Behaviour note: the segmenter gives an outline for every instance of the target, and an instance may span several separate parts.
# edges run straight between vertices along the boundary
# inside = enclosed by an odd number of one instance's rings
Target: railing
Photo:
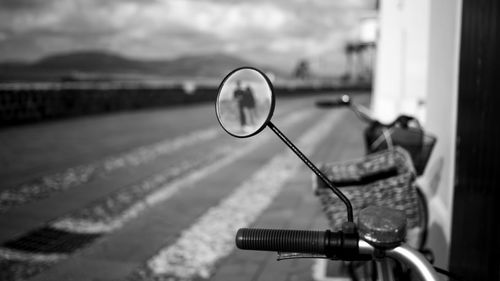
[[[199,85],[193,88],[187,88],[182,85],[133,85],[106,83],[60,83],[42,84],[0,84],[0,127],[53,119],[120,111],[163,107],[207,102],[215,100],[217,93],[217,86],[203,86]],[[275,89],[277,96],[286,96],[333,92],[343,90],[369,90],[369,88],[328,86],[304,86],[290,87],[280,86]]]

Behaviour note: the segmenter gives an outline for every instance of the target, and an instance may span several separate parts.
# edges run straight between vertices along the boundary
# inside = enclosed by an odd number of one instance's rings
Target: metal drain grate
[[[20,238],[6,242],[2,246],[10,249],[31,252],[49,254],[54,254],[59,253],[64,254],[68,254],[84,246],[100,236],[100,234],[84,234],[67,232],[49,227],[44,227],[30,232]]]

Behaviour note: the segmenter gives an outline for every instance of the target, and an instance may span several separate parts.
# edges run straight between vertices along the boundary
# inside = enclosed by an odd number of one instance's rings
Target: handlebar
[[[424,280],[429,281],[438,281],[439,279],[436,272],[423,255],[407,246],[403,245],[390,249],[377,249],[370,244],[363,240],[359,239],[358,233],[348,234],[343,232],[299,230],[269,229],[263,229],[243,228],[238,230],[236,237],[236,244],[239,249],[246,250],[252,250],[282,252],[301,253],[324,256],[330,259],[347,260],[366,260],[367,256],[375,256],[380,257],[384,255],[399,260],[415,270],[418,275]]]
[[[343,106],[348,106],[348,104],[346,104],[339,100],[320,100],[315,102],[316,106],[320,108],[333,108]]]
[[[236,244],[239,249],[281,252],[298,253],[311,254],[317,256],[322,256],[333,259],[337,259],[350,260],[359,259],[358,242],[359,238],[357,233],[333,232],[329,230],[323,231],[299,230],[271,229],[260,229],[245,228],[237,230],[236,239]]]
[[[347,106],[357,115],[359,119],[368,123],[375,122],[375,119],[370,116],[369,110],[361,105],[352,102],[352,100],[349,95],[344,95],[341,97],[336,99],[330,100],[322,100],[316,101],[316,106],[320,108],[334,108],[343,106]]]
[[[350,106],[351,104],[351,98],[347,95],[343,95],[342,97],[332,100],[320,100],[316,102],[316,106],[320,107],[321,108],[329,108],[343,106]]]
[[[329,231],[288,230],[272,229],[260,229],[242,228],[244,229],[239,229],[236,235],[236,244],[238,248],[246,250],[256,250],[282,252],[311,253],[312,254],[326,255],[328,246],[330,242],[334,243],[338,242],[338,238]]]

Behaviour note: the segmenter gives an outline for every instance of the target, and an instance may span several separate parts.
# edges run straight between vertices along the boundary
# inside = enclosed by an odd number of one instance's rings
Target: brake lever
[[[298,253],[282,252],[278,252],[277,255],[277,261],[296,259],[313,258],[316,259],[331,259],[324,255],[308,253]]]

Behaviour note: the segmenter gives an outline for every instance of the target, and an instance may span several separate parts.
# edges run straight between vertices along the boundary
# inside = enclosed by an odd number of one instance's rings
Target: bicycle
[[[345,206],[346,220],[341,221],[341,230],[337,231],[328,230],[324,231],[269,229],[255,229],[247,228],[239,229],[236,235],[236,245],[239,249],[250,250],[273,251],[278,252],[278,260],[300,258],[320,258],[350,261],[357,261],[376,260],[388,257],[392,258],[410,267],[424,280],[438,280],[437,271],[422,254],[405,243],[406,227],[406,214],[402,211],[379,206],[372,206],[365,208],[359,212],[357,223],[354,222],[353,205],[343,192],[295,146],[271,121],[275,103],[275,99],[272,84],[265,74],[257,69],[249,67],[243,67],[234,70],[225,77],[219,87],[215,109],[218,121],[225,131],[234,137],[243,138],[254,136],[267,127],[275,133],[313,172],[329,191],[333,192]],[[224,106],[230,98],[236,81],[243,81],[253,85],[255,89],[259,89],[255,96],[259,109],[260,115],[254,126],[244,131],[238,130],[238,121],[226,112],[231,109]]]
[[[418,250],[433,262],[433,252],[425,248],[428,226],[428,210],[426,197],[416,182],[416,178],[422,175],[436,141],[435,137],[425,132],[417,119],[407,115],[400,115],[391,123],[383,124],[368,114],[368,110],[361,105],[352,102],[349,96],[345,95],[335,100],[325,100],[317,101],[316,105],[321,108],[332,108],[347,106],[357,115],[360,120],[369,123],[364,133],[366,156],[360,159],[339,163],[328,163],[321,166],[322,171],[339,187],[344,187],[343,191],[348,194],[355,192],[357,196],[353,197],[359,209],[368,205],[388,205],[406,212],[409,232],[407,240],[412,247]],[[331,222],[339,219],[339,203],[322,189],[321,181],[313,181],[313,185],[327,215]],[[386,277],[379,276],[378,279],[387,280],[395,279],[387,276],[390,268],[396,268],[399,275],[403,275],[404,271],[396,265],[385,262],[370,266],[361,263],[362,273],[373,271],[373,275],[386,272]],[[349,271],[354,280],[358,280],[352,262],[349,266]],[[332,223],[333,228],[337,227]],[[372,280],[376,279],[372,276]]]

